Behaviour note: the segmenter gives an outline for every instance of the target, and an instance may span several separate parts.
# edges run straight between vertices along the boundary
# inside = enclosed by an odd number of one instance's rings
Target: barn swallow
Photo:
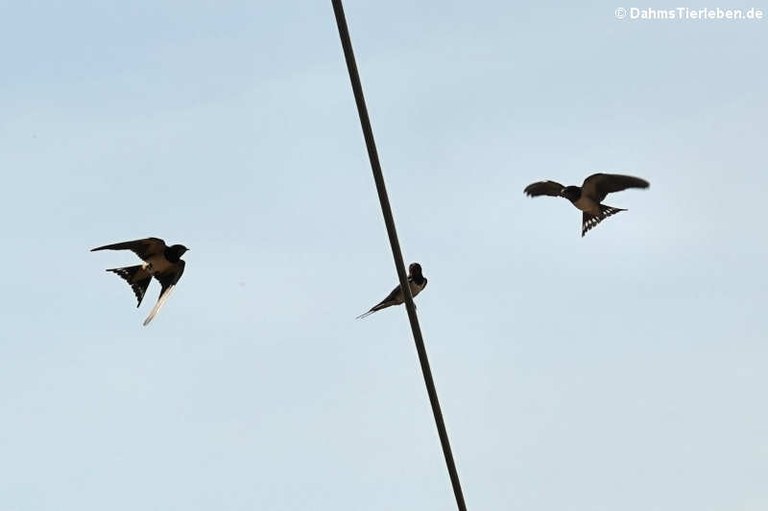
[[[543,181],[532,183],[525,188],[524,193],[531,197],[535,197],[543,195],[568,198],[576,208],[582,211],[582,237],[591,229],[600,223],[604,219],[617,213],[627,210],[601,204],[607,194],[624,190],[630,188],[649,188],[649,182],[637,177],[625,175],[596,173],[586,178],[581,186],[565,186],[553,181]]]
[[[408,281],[412,297],[414,298],[427,286],[427,279],[423,276],[420,264],[416,263],[411,263],[409,267]],[[375,312],[388,307],[398,305],[404,303],[404,294],[401,286],[397,286],[389,295],[380,302],[374,306],[368,311],[357,317],[356,319],[362,319]]]
[[[137,307],[139,307],[153,276],[161,285],[161,291],[157,302],[143,323],[144,327],[149,324],[167,300],[184,272],[185,262],[180,257],[188,250],[185,246],[178,244],[168,247],[162,239],[152,237],[143,239],[118,243],[95,248],[90,251],[111,250],[130,250],[143,260],[145,264],[105,270],[115,273],[127,282],[131,287],[138,301]]]

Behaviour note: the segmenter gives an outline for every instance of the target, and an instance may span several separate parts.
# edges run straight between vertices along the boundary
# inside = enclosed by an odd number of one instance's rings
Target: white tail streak
[[[373,310],[370,310],[356,317],[356,319],[363,319],[368,316],[377,311]]]
[[[168,299],[176,285],[170,285],[166,290],[160,297],[155,305],[143,323],[143,326],[147,326],[154,318]]]

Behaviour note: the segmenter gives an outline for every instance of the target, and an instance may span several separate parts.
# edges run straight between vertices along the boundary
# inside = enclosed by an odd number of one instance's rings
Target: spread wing
[[[649,182],[643,179],[632,176],[616,174],[612,174],[596,173],[586,178],[583,183],[582,188],[582,193],[598,202],[604,200],[607,194],[624,190],[630,188],[649,188]]]
[[[549,180],[547,181],[542,181],[533,183],[527,186],[524,190],[525,194],[531,197],[535,197],[543,195],[558,197],[564,188],[562,184]]]
[[[150,258],[159,254],[163,254],[167,247],[164,241],[158,238],[151,237],[149,238],[118,243],[103,246],[92,249],[91,251],[110,250],[130,250],[143,260],[146,261]]]
[[[154,318],[163,306],[170,296],[177,283],[183,274],[185,267],[185,262],[181,260],[175,265],[175,269],[176,270],[154,275],[157,280],[161,283],[161,291],[157,302],[143,323],[144,326],[148,325]]]

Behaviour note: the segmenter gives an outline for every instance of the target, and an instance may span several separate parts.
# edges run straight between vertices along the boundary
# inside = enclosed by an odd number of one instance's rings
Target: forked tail
[[[398,302],[394,300],[389,299],[389,297],[373,307],[366,312],[355,318],[358,319],[363,319],[368,316],[378,311],[391,306],[396,305],[403,302]]]
[[[141,265],[127,267],[110,269],[106,270],[106,271],[114,273],[119,276],[130,285],[138,301],[137,307],[140,305],[153,276],[147,271],[145,267]]]
[[[621,211],[626,211],[626,209],[617,208],[610,206],[600,204],[600,214],[595,216],[583,211],[582,233],[582,237],[591,229],[607,218]]]

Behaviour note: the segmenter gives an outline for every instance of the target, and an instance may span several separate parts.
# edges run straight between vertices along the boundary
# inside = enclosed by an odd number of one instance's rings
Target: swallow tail
[[[139,307],[153,276],[147,271],[145,267],[141,265],[127,267],[110,269],[105,270],[114,273],[119,276],[130,285],[138,301],[137,307]]]
[[[393,306],[399,305],[405,302],[404,301],[398,300],[387,300],[376,305],[366,312],[355,318],[358,319],[363,319],[368,316],[380,310]],[[414,302],[414,306],[416,309],[416,305]]]
[[[370,310],[356,317],[356,319],[363,319],[372,314],[375,312],[374,310]]]
[[[376,305],[366,312],[357,317],[356,319],[362,319],[376,312],[392,305],[394,305],[391,303],[383,302],[381,303]]]
[[[621,211],[626,211],[626,209],[617,208],[610,206],[600,204],[600,214],[594,215],[583,211],[582,233],[582,237],[591,229],[607,218]]]

